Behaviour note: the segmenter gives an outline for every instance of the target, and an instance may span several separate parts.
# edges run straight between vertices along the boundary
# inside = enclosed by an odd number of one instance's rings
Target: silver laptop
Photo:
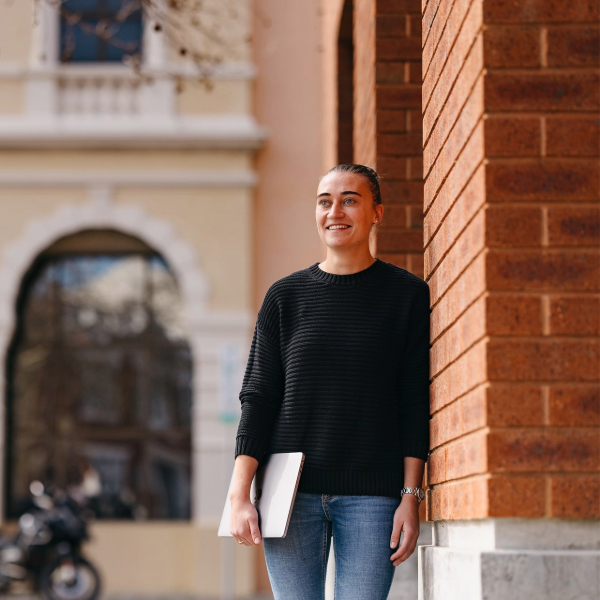
[[[264,462],[260,464],[251,484],[250,498],[257,510],[259,527],[262,537],[286,537],[288,527],[305,457],[302,452],[293,452],[289,453],[273,453],[268,455]],[[224,508],[217,536],[232,537],[230,530],[230,518],[231,510],[229,495],[233,481],[232,473]]]

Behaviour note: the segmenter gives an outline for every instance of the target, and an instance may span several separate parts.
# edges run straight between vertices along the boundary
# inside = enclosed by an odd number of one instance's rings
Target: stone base
[[[423,600],[596,600],[600,597],[600,521],[577,520],[492,518],[472,521],[438,521],[433,524],[433,545],[418,547],[419,576],[418,599]]]

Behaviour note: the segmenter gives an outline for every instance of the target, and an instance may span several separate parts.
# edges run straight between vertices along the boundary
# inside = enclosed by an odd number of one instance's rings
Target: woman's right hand
[[[241,541],[244,545],[253,546],[260,544],[261,536],[258,524],[258,514],[256,508],[249,499],[232,498],[230,501],[231,508],[230,525],[230,531],[235,539],[239,542]]]

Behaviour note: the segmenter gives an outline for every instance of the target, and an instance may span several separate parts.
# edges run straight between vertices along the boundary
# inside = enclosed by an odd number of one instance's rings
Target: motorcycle
[[[32,497],[18,521],[18,532],[12,538],[0,538],[0,592],[7,591],[13,582],[30,581],[46,600],[96,600],[100,594],[101,578],[96,568],[81,553],[81,544],[88,539],[87,523],[77,502],[67,494],[59,491],[50,494],[39,481],[33,481],[30,486]]]

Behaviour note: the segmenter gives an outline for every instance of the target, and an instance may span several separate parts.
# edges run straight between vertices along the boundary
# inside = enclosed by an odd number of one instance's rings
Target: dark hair
[[[376,171],[368,166],[357,164],[340,164],[329,170],[323,177],[333,172],[348,172],[357,174],[366,177],[369,183],[370,190],[375,204],[377,205],[382,204],[380,186],[380,178]]]

